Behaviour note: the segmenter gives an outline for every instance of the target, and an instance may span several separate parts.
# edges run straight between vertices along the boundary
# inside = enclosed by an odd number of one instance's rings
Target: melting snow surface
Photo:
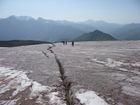
[[[140,62],[130,63],[126,63],[121,61],[117,61],[110,58],[106,58],[108,59],[106,61],[102,61],[95,59],[91,59],[94,61],[101,64],[105,65],[109,67],[119,67],[123,65],[125,66],[129,66],[130,65],[136,67],[140,67]]]
[[[129,72],[140,75],[140,72],[138,71],[133,70],[129,70],[125,68],[121,67],[124,66],[130,66],[139,68],[140,66],[140,62],[130,63],[123,62],[121,61],[117,61],[110,58],[107,58],[106,61],[101,61],[96,59],[92,59],[92,61],[93,61],[100,64],[107,66],[107,67],[116,68],[116,67],[120,70],[125,72]]]
[[[137,87],[130,85],[126,86],[123,86],[122,90],[124,90],[122,92],[126,94],[131,96],[135,96],[140,97],[140,89]]]
[[[80,101],[82,104],[87,105],[108,105],[102,98],[97,95],[96,94],[94,91],[89,91],[79,90],[76,94],[76,96]]]
[[[40,93],[45,93],[49,98],[53,98],[49,100],[49,103],[52,103],[56,105],[65,105],[60,98],[60,97],[55,96],[57,95],[56,93],[58,92],[51,92],[51,91],[53,88],[46,86],[44,86],[39,83],[28,78],[25,72],[11,69],[11,68],[0,67],[0,96],[4,95],[2,94],[4,93],[11,90],[11,89],[15,89],[14,90],[11,97],[14,97],[15,96],[26,89],[30,87],[30,92],[31,90],[30,96],[27,96],[28,99],[32,99],[37,98],[36,101],[36,103],[38,103],[42,105],[45,105],[45,103],[42,103],[47,101],[43,98],[42,99],[43,95]],[[0,104],[5,105],[16,105],[16,102],[20,99],[14,99],[12,100],[0,100]]]

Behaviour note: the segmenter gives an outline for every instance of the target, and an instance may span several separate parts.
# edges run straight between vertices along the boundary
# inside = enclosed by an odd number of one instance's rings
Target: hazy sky
[[[87,19],[96,20],[103,20],[108,22],[121,23],[131,23],[133,22],[140,23],[140,0],[0,0],[0,17],[7,17],[11,15],[15,15],[20,16],[20,15],[25,16],[31,16],[36,18],[38,17],[42,17],[48,19],[61,20],[80,21],[89,20]]]

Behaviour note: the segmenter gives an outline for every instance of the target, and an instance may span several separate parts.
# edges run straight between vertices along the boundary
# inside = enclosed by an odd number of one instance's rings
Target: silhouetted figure
[[[62,41],[63,45],[65,45],[65,41]]]
[[[66,46],[67,45],[67,41],[65,41]]]
[[[67,45],[67,41],[62,41],[63,45]]]
[[[74,46],[74,41],[72,41],[72,46]]]

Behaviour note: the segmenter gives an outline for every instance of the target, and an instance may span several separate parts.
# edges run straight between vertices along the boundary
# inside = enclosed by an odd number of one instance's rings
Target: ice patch
[[[119,68],[120,71],[128,72],[128,70],[124,68]]]
[[[46,105],[46,101],[50,103],[55,103],[55,105],[65,105],[65,102],[60,99],[60,97],[55,96],[58,95],[53,93],[55,92],[51,92],[55,87],[44,86],[39,83],[28,78],[25,72],[11,69],[11,68],[0,67],[0,81],[3,81],[1,82],[0,83],[0,96],[4,95],[2,94],[8,91],[13,90],[12,94],[13,95],[9,97],[14,97],[21,92],[28,88],[30,88],[31,93],[29,92],[30,95],[25,97],[27,97],[27,99],[35,99],[36,103],[38,103],[42,105]],[[14,99],[12,100],[0,100],[0,104],[5,105],[16,105],[16,101],[18,100]],[[48,97],[52,98],[52,100],[51,98],[49,102],[49,100],[45,100],[42,93],[43,93]],[[53,97],[50,97],[51,96]]]
[[[0,90],[0,94],[4,93],[9,90],[14,89],[16,90],[13,92],[13,96],[14,96],[19,93],[19,92],[24,90],[25,89],[29,86],[31,85],[31,80],[29,80],[25,72],[21,71],[12,70],[9,68],[0,67],[0,77],[6,77],[6,79],[4,80],[9,81],[7,85],[5,86],[6,85],[2,85]]]
[[[92,61],[93,61],[100,64],[106,64],[106,62],[95,59],[92,59]]]
[[[62,103],[58,97],[56,97],[58,94],[58,92],[52,92],[49,96],[51,104],[52,104],[56,105],[56,103],[59,103],[59,105],[67,105],[63,103]]]
[[[107,63],[105,65],[109,67],[117,67],[115,66],[119,67],[124,64],[123,62],[112,60],[114,59],[107,58]]]
[[[43,86],[39,83],[35,81],[33,83],[32,81],[31,93],[30,97],[32,97],[30,98],[38,96],[38,94],[40,94],[42,92],[48,92],[51,88],[47,86]]]
[[[96,94],[94,91],[89,91],[79,90],[76,94],[76,98],[78,98],[82,104],[87,105],[108,105],[102,98],[97,95]]]

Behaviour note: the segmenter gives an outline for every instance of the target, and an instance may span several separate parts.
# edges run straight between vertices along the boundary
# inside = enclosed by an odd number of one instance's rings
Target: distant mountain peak
[[[98,30],[93,31],[96,33],[104,33]]]
[[[7,18],[11,19],[16,19],[16,16],[12,15]]]
[[[47,23],[47,20],[41,17],[38,17],[37,20],[38,21],[42,23]]]
[[[110,35],[98,30],[95,30],[95,31],[88,33],[86,33],[75,39],[77,41],[100,41],[113,40],[117,40],[115,38]]]
[[[91,32],[89,33],[94,35],[95,34],[107,34],[99,30],[94,30],[96,31]]]
[[[35,19],[29,16],[17,16],[14,15],[10,16],[6,19],[15,20],[19,20],[24,21],[35,20]]]

